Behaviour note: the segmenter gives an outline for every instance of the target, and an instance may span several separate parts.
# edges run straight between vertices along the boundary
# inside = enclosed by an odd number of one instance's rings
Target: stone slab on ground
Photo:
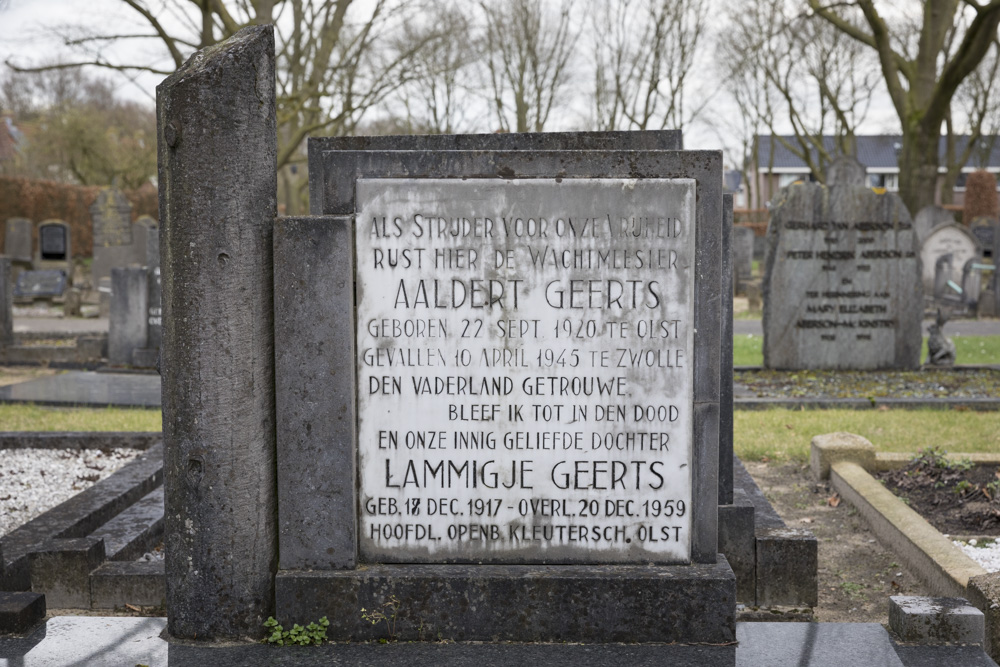
[[[0,635],[9,634],[23,634],[46,616],[45,595],[31,592],[0,592]]]
[[[932,643],[967,643],[984,644],[985,620],[983,612],[973,606],[965,598],[935,598],[919,596],[890,596],[889,609],[889,626],[904,642]]]
[[[90,576],[92,609],[108,609],[121,608],[128,604],[141,607],[159,607],[165,604],[166,588],[164,561],[108,561],[92,572]]]
[[[28,402],[43,405],[160,408],[160,376],[155,374],[115,373],[100,373],[89,371],[74,371],[8,386],[0,387],[0,403]]]
[[[275,647],[261,644],[195,645],[170,642],[160,637],[167,624],[164,618],[57,616],[25,637],[0,638],[0,660],[37,667],[63,667],[68,664],[147,665],[206,665],[230,667],[279,663],[286,667],[310,667],[337,664],[373,667],[476,665],[482,667],[528,664],[574,667],[625,665],[636,667],[679,665],[690,667],[757,667],[792,664],[797,667],[862,666],[923,667],[960,664],[964,667],[997,667],[978,647],[895,645],[881,626],[874,624],[742,623],[736,627],[740,645],[710,646],[647,644],[554,644],[409,642],[329,644],[318,647]]]

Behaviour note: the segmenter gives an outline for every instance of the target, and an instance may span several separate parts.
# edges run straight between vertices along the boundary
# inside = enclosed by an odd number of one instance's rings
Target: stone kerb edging
[[[986,615],[986,650],[995,659],[1000,657],[1000,645],[993,647],[993,637],[1000,638],[1000,573],[988,573],[923,518],[874,478],[871,473],[901,467],[913,456],[876,453],[871,442],[861,436],[842,432],[815,436],[811,443],[811,470],[816,480],[829,479],[840,496],[855,507],[868,523],[881,542],[902,558],[907,564],[919,573],[935,594],[954,597],[965,597]],[[1000,454],[956,454],[978,463],[1000,464]]]
[[[127,449],[146,450],[162,441],[162,432],[116,432],[106,431],[84,432],[77,431],[65,432],[17,432],[0,432],[0,450],[29,449],[61,449],[72,450],[95,449]]]

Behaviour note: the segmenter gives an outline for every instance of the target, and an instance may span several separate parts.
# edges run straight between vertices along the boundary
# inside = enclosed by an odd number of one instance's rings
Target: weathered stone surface
[[[818,564],[818,545],[815,536],[807,530],[788,528],[768,528],[756,532],[757,567],[756,578],[757,582],[756,601],[759,606],[804,606],[815,607],[818,602],[817,568]]]
[[[695,181],[688,179],[571,179],[502,180],[494,179],[363,179],[357,184],[358,260],[359,435],[360,551],[368,562],[687,563],[693,534],[692,479],[696,474],[691,436],[693,420],[707,405],[694,404],[694,351]],[[412,464],[419,470],[447,464],[449,484],[407,484]],[[427,334],[391,332],[391,322],[428,322],[424,290],[437,306]],[[461,532],[455,515],[488,517],[490,529],[483,540]],[[439,225],[457,220],[468,227],[461,240],[446,240]],[[462,379],[472,382],[471,391],[437,391],[430,388],[457,386]],[[465,356],[462,362],[442,339],[452,335]],[[608,349],[609,338],[632,360],[625,364]],[[592,332],[573,338],[576,321],[590,323]],[[410,366],[386,371],[404,350]],[[413,440],[424,433],[433,435],[424,452]],[[619,483],[626,470],[642,479],[633,485]],[[385,234],[380,221],[390,220],[400,234]],[[552,500],[556,507],[529,507],[540,498]],[[462,437],[480,436],[480,446],[468,447]],[[375,503],[375,499],[390,501],[400,514]],[[434,512],[432,502],[446,502],[447,512]],[[400,521],[416,530],[397,536]],[[640,335],[652,319],[658,332]],[[425,350],[433,360],[413,363]],[[506,490],[489,480],[499,473]],[[635,435],[635,442],[626,447],[625,432]],[[414,510],[410,498],[428,505]],[[582,220],[600,220],[583,229]],[[488,512],[476,508],[493,502]],[[388,454],[398,448],[406,457]]]
[[[917,368],[920,362],[922,301],[916,236],[905,206],[896,194],[877,195],[864,186],[848,184],[856,181],[855,167],[841,166],[850,183],[831,177],[830,188],[815,183],[794,185],[783,190],[772,204],[772,215],[768,230],[768,247],[763,284],[764,365],[769,369],[844,369]]]
[[[719,495],[718,499],[719,505],[730,505],[733,501],[733,321],[733,300],[724,295],[722,299],[720,367],[720,402],[719,451]],[[725,194],[723,204],[723,262],[721,282],[727,287],[732,284],[735,270],[734,265],[734,253],[733,199],[731,194]]]
[[[384,623],[373,624],[361,617],[359,609],[380,609],[394,597],[399,601],[394,634],[399,640],[442,639],[459,641],[724,643],[735,640],[735,579],[723,556],[714,565],[658,566],[373,565],[355,571],[280,571],[276,580],[278,619],[301,623],[326,615],[331,623],[328,634],[332,640],[373,640],[389,637]]]
[[[972,605],[984,613],[984,649],[995,660],[1000,660],[1000,572],[970,577],[966,591],[966,596]]]
[[[108,560],[119,561],[129,561],[139,558],[162,541],[164,508],[163,499],[163,490],[162,486],[152,491],[91,533],[90,537],[103,539],[105,544],[105,555]]]
[[[920,251],[923,287],[926,294],[936,294],[935,279],[938,260],[946,255],[951,255],[950,272],[944,276],[944,280],[950,280],[961,287],[963,280],[963,268],[968,260],[981,256],[981,248],[968,229],[961,225],[952,223],[938,226],[931,231],[922,243]]]
[[[735,489],[732,504],[719,506],[719,549],[726,557],[736,577],[736,601],[749,606],[756,605],[756,560],[755,515],[754,506],[743,489]]]
[[[146,347],[148,336],[147,314],[148,306],[148,270],[141,267],[113,268],[111,272],[112,289],[108,344],[109,362],[113,365],[131,365],[133,361],[133,349]]]
[[[145,266],[151,268],[159,268],[160,261],[159,225],[151,216],[145,215],[139,217],[132,226],[132,244],[135,261],[139,266]]]
[[[109,431],[87,432],[28,432],[6,431],[0,433],[0,450],[11,449],[108,449],[126,448],[140,450],[146,450],[162,441],[162,434],[154,432],[115,432]]]
[[[733,231],[734,265],[735,277],[738,285],[752,278],[752,268],[754,245],[754,232],[751,228],[742,226],[734,226]]]
[[[922,244],[930,233],[938,226],[953,224],[955,223],[954,215],[949,211],[939,206],[926,206],[917,213],[913,220],[914,228],[918,236],[918,241]]]
[[[829,478],[831,465],[837,461],[848,460],[857,463],[869,472],[873,472],[875,468],[875,449],[871,442],[862,436],[845,432],[830,433],[814,436],[811,441],[810,459],[811,471],[814,478],[818,480],[824,480]]]
[[[889,627],[905,642],[936,643],[984,643],[985,622],[983,612],[973,606],[965,598],[951,598],[912,596],[889,596]]]
[[[85,609],[90,608],[90,573],[105,560],[104,540],[87,537],[71,538],[53,539],[29,554],[29,562],[32,591],[45,594],[49,608],[62,608]]]
[[[39,593],[27,592],[10,592],[0,591],[0,635],[11,634],[23,634],[45,618],[46,611],[45,596]]]
[[[253,25],[218,46],[200,51],[157,87],[157,104],[163,324],[162,363],[166,493],[166,562],[169,629],[174,636],[201,640],[258,636],[273,608],[273,576],[277,566],[277,534],[273,342],[272,231],[276,208],[276,139],[273,27]]]
[[[352,240],[353,217],[319,217],[311,218],[278,218],[274,231],[276,392],[280,562],[283,569],[331,569],[355,566],[357,559],[357,536],[355,371],[355,323],[353,310],[354,280]]]
[[[66,273],[61,269],[43,269],[39,270],[25,270],[18,275],[13,290],[13,296],[20,300],[30,301],[36,298],[49,298],[62,296],[65,291],[67,284]]]
[[[717,549],[718,453],[721,326],[721,296],[730,289],[720,284],[721,268],[717,259],[721,252],[721,177],[717,154],[708,152],[546,151],[530,152],[466,151],[344,151],[326,151],[324,166],[314,177],[323,181],[323,197],[312,201],[315,213],[350,214],[355,210],[355,181],[360,178],[409,178],[416,174],[428,178],[443,178],[458,175],[468,178],[503,179],[558,178],[694,178],[698,185],[696,234],[698,246],[695,323],[699,334],[694,356],[696,373],[694,439],[697,444],[693,464],[694,511],[692,560],[714,560]]]
[[[12,262],[29,267],[33,259],[33,225],[31,221],[25,218],[8,218],[5,225],[5,233],[4,254],[11,258]]]
[[[162,607],[165,602],[165,586],[164,563],[160,561],[147,562],[143,561],[108,561],[92,572],[90,579],[91,591],[91,609],[107,609],[122,608],[127,604],[146,607]]]
[[[37,270],[54,269],[63,270],[68,277],[70,271],[69,264],[72,257],[72,248],[70,227],[66,222],[59,220],[45,220],[38,225],[38,246],[34,255],[33,268]]]
[[[737,630],[739,645],[737,652],[737,664],[748,667],[769,667],[781,665],[809,667],[834,667],[855,666],[904,667],[896,653],[887,632],[880,624],[872,623],[859,624],[823,623],[741,623]]]

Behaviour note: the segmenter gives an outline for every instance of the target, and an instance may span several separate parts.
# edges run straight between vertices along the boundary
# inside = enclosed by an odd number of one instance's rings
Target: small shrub
[[[277,620],[270,616],[263,626],[270,631],[270,635],[263,640],[264,642],[281,646],[286,644],[303,646],[321,644],[327,640],[326,630],[330,623],[325,615],[317,622],[313,622],[304,627],[298,624],[294,624],[291,630],[284,630]]]

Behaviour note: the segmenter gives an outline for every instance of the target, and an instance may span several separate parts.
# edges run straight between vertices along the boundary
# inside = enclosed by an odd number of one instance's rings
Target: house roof
[[[881,135],[856,135],[857,159],[869,170],[898,170],[897,152],[902,146],[901,135],[883,134]],[[773,141],[771,135],[758,135],[756,139],[758,148],[757,166],[759,171],[796,169],[807,170],[805,162],[785,146],[776,136]],[[985,168],[1000,168],[1000,137],[983,137],[981,141],[983,149],[973,151],[965,167],[969,169]],[[946,145],[946,137],[941,136],[938,145],[939,164],[945,164]],[[823,144],[826,150],[832,154],[836,152],[833,135],[824,135]],[[961,155],[968,141],[968,136],[962,135],[956,139],[956,154]],[[786,142],[794,147],[798,146],[797,139],[792,135],[780,135]],[[984,166],[981,162],[986,148],[990,149]],[[992,140],[992,147],[988,146]]]

